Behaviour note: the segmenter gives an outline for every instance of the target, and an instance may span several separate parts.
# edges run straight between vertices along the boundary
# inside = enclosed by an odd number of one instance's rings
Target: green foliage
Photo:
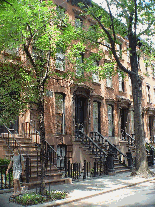
[[[33,193],[35,192],[29,193],[28,193],[21,195],[17,196],[15,200],[13,201],[16,202],[18,204],[26,206],[29,205],[33,205],[46,202],[52,200],[64,199],[65,198],[67,194],[66,192],[58,191],[52,191],[50,192],[46,191],[46,194],[44,196],[39,194]]]
[[[0,158],[0,166],[5,166],[7,167],[2,167],[2,169],[0,168],[3,175],[5,175],[7,168],[10,162],[10,160],[6,159],[4,159]],[[9,173],[10,173],[10,180],[12,183],[13,179],[13,170],[11,169]],[[7,180],[9,180],[9,174],[6,176]]]
[[[6,159],[4,159],[0,158],[0,166],[4,165],[8,166],[10,162],[10,160]]]

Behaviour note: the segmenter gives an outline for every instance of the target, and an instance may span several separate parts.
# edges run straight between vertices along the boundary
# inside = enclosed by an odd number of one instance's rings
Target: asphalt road
[[[76,202],[64,205],[61,205],[61,207],[140,207],[138,206],[145,207],[155,207],[155,179],[154,181],[142,183],[142,184],[131,187],[125,188],[126,189],[117,190],[113,192],[107,193],[87,199],[86,199]]]

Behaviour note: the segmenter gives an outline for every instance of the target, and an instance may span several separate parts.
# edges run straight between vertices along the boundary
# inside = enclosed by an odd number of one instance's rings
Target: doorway
[[[150,141],[153,141],[154,133],[153,127],[154,117],[153,116],[149,116],[149,131],[150,137]]]
[[[80,96],[76,96],[75,101],[75,134],[77,135],[79,132],[79,130],[85,133],[87,132],[87,99],[84,97]]]
[[[127,121],[128,113],[128,109],[124,108],[123,107],[120,111],[121,121],[121,130],[122,138],[126,139],[125,138],[125,133],[127,133]]]

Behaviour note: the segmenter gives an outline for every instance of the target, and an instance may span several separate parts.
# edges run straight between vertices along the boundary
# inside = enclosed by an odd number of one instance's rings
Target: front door
[[[120,112],[121,118],[121,129],[122,137],[124,140],[125,136],[125,131],[127,134],[127,123],[128,109],[122,108]]]
[[[85,132],[86,126],[87,111],[86,102],[86,98],[80,96],[76,96],[75,103],[75,133],[77,134],[79,131],[80,130],[83,132]]]
[[[150,137],[150,141],[153,141],[154,139],[154,132],[153,127],[154,123],[153,125],[154,119],[154,117],[153,116],[149,116],[149,131]]]

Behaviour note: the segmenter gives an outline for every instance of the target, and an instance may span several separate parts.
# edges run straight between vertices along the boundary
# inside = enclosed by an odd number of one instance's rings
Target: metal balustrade
[[[13,179],[11,179],[12,172],[10,169],[7,176],[6,174],[6,171],[8,167],[7,165],[0,165],[0,189],[9,189],[13,187]]]
[[[35,123],[25,122],[27,123],[23,123],[22,126],[24,136],[29,137],[35,144],[36,147],[37,145],[37,178],[39,175],[39,165],[41,162],[41,154],[43,153],[44,157],[44,162],[45,166],[44,170],[46,174],[48,170],[48,166],[50,169],[50,173],[51,171],[52,165],[56,166],[57,164],[57,153],[55,149],[46,141],[48,140],[44,140],[43,145],[43,152],[41,150],[40,133],[36,128]]]
[[[14,151],[15,147],[18,147],[19,149],[20,154],[23,154],[24,153],[26,157],[25,171],[26,179],[26,183],[29,183],[29,179],[31,176],[31,160],[29,156],[25,151],[21,145],[18,141],[16,137],[15,139],[15,134],[11,132],[9,128],[4,124],[4,126],[7,130],[7,133],[2,133],[2,138],[5,140],[6,144],[9,149],[12,155],[13,153],[13,149]],[[7,136],[4,135],[8,134],[7,135]]]

